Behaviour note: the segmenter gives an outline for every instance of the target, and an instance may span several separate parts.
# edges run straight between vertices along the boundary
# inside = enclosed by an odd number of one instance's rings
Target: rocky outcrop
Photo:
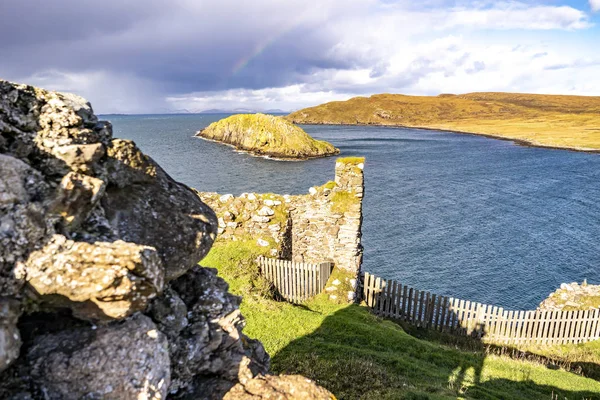
[[[216,238],[218,222],[214,212],[202,202],[195,191],[174,181],[150,158],[143,154],[132,141],[113,139],[111,124],[98,121],[90,106],[83,98],[0,81],[0,398],[15,399],[185,399],[222,398],[234,385],[250,382],[268,370],[269,357],[260,343],[243,336],[244,320],[239,311],[240,298],[229,294],[227,284],[211,269],[197,266]]]
[[[239,150],[245,151],[258,156],[267,156],[279,159],[294,159],[299,160],[339,154],[340,150],[327,142],[314,139],[299,127],[280,117],[260,114],[242,114],[234,115],[213,123],[204,129],[198,132],[196,136],[230,145]]]
[[[552,311],[562,311],[591,310],[600,308],[600,285],[592,285],[585,282],[581,284],[574,282],[569,284],[565,283],[561,284],[560,288],[550,294],[548,298],[543,301],[538,308],[539,310]]]
[[[25,357],[30,367],[31,380],[38,392],[46,394],[48,399],[72,399],[91,398],[116,399],[139,398],[154,400],[166,398],[170,381],[170,362],[166,337],[149,318],[143,315],[137,315],[130,319],[93,330],[86,327],[80,327],[51,334],[41,335],[35,338]]]

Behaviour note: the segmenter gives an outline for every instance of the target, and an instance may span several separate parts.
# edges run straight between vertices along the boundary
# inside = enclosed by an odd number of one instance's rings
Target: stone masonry
[[[216,193],[200,193],[201,200],[209,205],[217,214],[219,223],[219,240],[255,240],[259,246],[270,247],[270,256],[279,258],[312,263],[330,261],[338,268],[356,277],[360,272],[363,250],[361,243],[362,209],[362,201],[364,190],[364,158],[342,158],[335,165],[335,180],[318,187],[311,187],[307,195],[288,195],[245,193],[236,198],[230,194],[220,195]]]

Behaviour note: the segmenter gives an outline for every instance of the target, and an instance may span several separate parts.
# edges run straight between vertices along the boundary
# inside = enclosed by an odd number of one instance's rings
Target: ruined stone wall
[[[308,195],[286,195],[245,193],[237,198],[230,194],[222,195],[215,193],[200,193],[201,199],[215,211],[219,220],[218,240],[254,240],[259,246],[270,247],[270,256],[302,262],[316,262],[331,261],[339,268],[356,276],[360,270],[362,259],[361,231],[362,219],[362,201],[364,190],[364,181],[363,176],[364,158],[342,158],[335,165],[335,180],[318,187],[311,187]]]
[[[313,262],[332,261],[337,267],[350,273],[357,274],[361,268],[363,249],[361,244],[362,208],[362,201],[364,190],[364,180],[363,175],[364,159],[341,159],[336,163],[335,172],[335,181],[318,188],[312,188],[310,196],[296,196],[292,201],[291,219],[292,223],[292,254],[295,261]]]

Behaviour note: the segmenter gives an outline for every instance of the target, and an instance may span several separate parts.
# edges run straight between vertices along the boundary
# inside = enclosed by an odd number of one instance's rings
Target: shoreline
[[[299,123],[292,121],[294,123],[298,125],[327,125],[350,126],[369,126],[389,128],[419,129],[424,130],[445,132],[486,137],[499,140],[510,141],[519,146],[528,147],[570,151],[596,154],[600,154],[600,149],[571,147],[565,146],[557,146],[540,144],[523,139],[513,138],[499,135],[473,132],[449,129],[436,128],[417,126],[412,126],[397,124],[386,124],[364,123],[339,123],[307,122]]]
[[[341,154],[341,150],[334,154],[321,155],[317,156],[305,157],[283,157],[271,154],[263,153],[259,153],[251,150],[241,149],[230,143],[225,142],[213,139],[207,138],[201,135],[201,130],[196,132],[193,137],[208,141],[214,143],[227,146],[232,148],[236,153],[247,154],[253,157],[266,159],[275,161],[286,162],[300,162],[315,159],[335,156]]]

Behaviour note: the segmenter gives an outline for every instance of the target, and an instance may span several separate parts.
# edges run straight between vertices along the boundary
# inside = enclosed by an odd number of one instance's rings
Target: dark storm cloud
[[[327,50],[335,44],[335,37],[327,35],[327,27],[314,17],[294,27],[295,17],[303,12],[302,7],[281,5],[269,7],[254,7],[248,2],[221,2],[217,8],[211,2],[159,1],[119,1],[111,0],[100,2],[65,0],[57,1],[7,0],[0,7],[0,50],[4,55],[0,60],[0,75],[11,77],[32,75],[45,69],[74,72],[102,70],[130,74],[153,82],[167,93],[177,93],[234,88],[246,88],[253,89],[291,84],[315,68],[353,68],[360,60],[327,56]],[[235,69],[246,60],[242,68]]]
[[[457,77],[465,69],[493,70],[493,65],[468,57],[469,46],[463,40],[449,41],[457,44],[437,48],[435,42],[464,29],[468,38],[475,29],[581,29],[589,26],[587,17],[578,10],[562,7],[529,7],[527,2],[497,2],[430,0],[415,2],[404,0],[327,0],[310,3],[302,0],[0,0],[0,77],[84,95],[103,111],[120,112],[143,112],[186,107],[186,102],[201,102],[207,96],[225,101],[236,98],[274,99],[277,95],[271,88],[297,96],[298,100],[312,103],[333,96],[406,91],[432,76]],[[429,44],[434,44],[431,51],[426,50]],[[264,92],[248,94],[259,89]]]

